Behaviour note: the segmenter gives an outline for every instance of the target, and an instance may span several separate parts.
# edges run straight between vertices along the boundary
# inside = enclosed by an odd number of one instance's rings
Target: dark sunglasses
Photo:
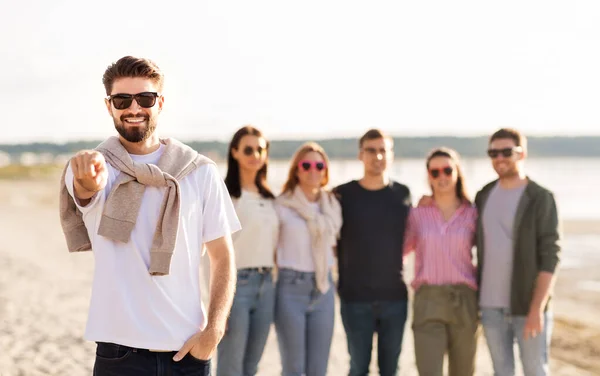
[[[243,150],[243,154],[246,156],[250,156],[255,154],[257,151],[259,155],[263,155],[263,153],[267,150],[259,145],[256,149],[250,146],[246,146]]]
[[[453,172],[453,168],[449,166],[447,166],[447,167],[435,169],[431,169],[430,168],[429,173],[433,179],[437,178],[441,175],[442,171],[446,176],[451,176]]]
[[[156,92],[143,92],[136,94],[116,94],[108,96],[106,99],[112,102],[114,107],[119,110],[123,110],[130,107],[134,99],[140,107],[145,108],[149,108],[153,107],[156,103],[156,99],[161,95]]]
[[[299,162],[298,166],[299,168],[305,170],[303,171],[308,171],[312,168],[314,168],[318,171],[323,171],[326,167],[326,166],[325,162],[319,161],[312,161],[304,160]]]
[[[500,154],[504,157],[507,158],[512,156],[514,151],[515,152],[521,152],[523,148],[519,147],[511,147],[513,148],[493,149],[489,149],[487,152],[488,156],[493,159],[498,157]]]

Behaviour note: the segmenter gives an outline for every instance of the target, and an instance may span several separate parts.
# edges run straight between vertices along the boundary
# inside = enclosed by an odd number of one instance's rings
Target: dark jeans
[[[373,337],[374,333],[378,332],[378,365],[381,376],[396,376],[398,372],[398,364],[407,316],[408,302],[404,300],[398,301],[354,302],[346,302],[341,300],[341,316],[347,337],[348,349],[350,356],[350,376],[365,376],[369,374],[369,367],[371,360]]]
[[[152,352],[148,350],[140,349],[109,343],[98,342],[97,347],[93,375],[96,376],[210,376],[210,360],[204,360],[196,359],[188,353],[181,361],[176,362],[172,359],[176,352]]]

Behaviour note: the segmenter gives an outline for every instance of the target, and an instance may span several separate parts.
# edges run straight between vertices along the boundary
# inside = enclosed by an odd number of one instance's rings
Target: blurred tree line
[[[464,157],[486,157],[488,137],[445,137],[400,137],[394,138],[394,149],[396,156],[407,158],[423,158],[431,149],[441,146],[446,146],[455,149]],[[531,157],[600,157],[600,137],[529,137],[529,153]],[[93,148],[98,145],[101,141],[79,141],[60,144],[56,143],[0,144],[0,151],[16,157],[24,153],[59,155],[71,154],[79,150]],[[316,140],[326,151],[331,159],[356,159],[358,148],[358,140],[345,138],[347,139],[328,139]],[[188,141],[187,144],[203,154],[217,160],[226,158],[228,143],[219,141]],[[270,154],[273,159],[289,159],[296,149],[307,140],[272,140]]]

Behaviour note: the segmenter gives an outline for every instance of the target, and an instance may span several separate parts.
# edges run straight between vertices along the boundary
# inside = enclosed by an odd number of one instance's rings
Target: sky
[[[272,138],[299,138],[359,137],[367,128],[378,127],[395,136],[486,135],[503,126],[517,127],[529,135],[600,135],[600,3],[596,1],[460,1],[370,1],[308,0],[300,2],[283,0],[226,1],[105,1],[100,2],[24,0],[3,3],[0,15],[0,47],[2,51],[0,75],[0,143],[59,142],[83,139],[100,139],[116,133],[103,103],[102,75],[107,66],[126,54],[153,59],[165,73],[165,107],[159,121],[160,134],[187,140],[228,140],[238,127],[252,123]]]

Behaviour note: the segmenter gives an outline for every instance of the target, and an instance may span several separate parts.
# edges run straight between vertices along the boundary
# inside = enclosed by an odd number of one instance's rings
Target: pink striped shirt
[[[404,251],[404,256],[415,250],[415,277],[411,285],[415,291],[423,284],[432,285],[464,284],[477,291],[476,269],[473,264],[472,253],[476,228],[477,212],[476,208],[466,203],[457,209],[453,216],[446,222],[441,212],[435,204],[431,206],[413,208],[410,213],[406,231]]]

